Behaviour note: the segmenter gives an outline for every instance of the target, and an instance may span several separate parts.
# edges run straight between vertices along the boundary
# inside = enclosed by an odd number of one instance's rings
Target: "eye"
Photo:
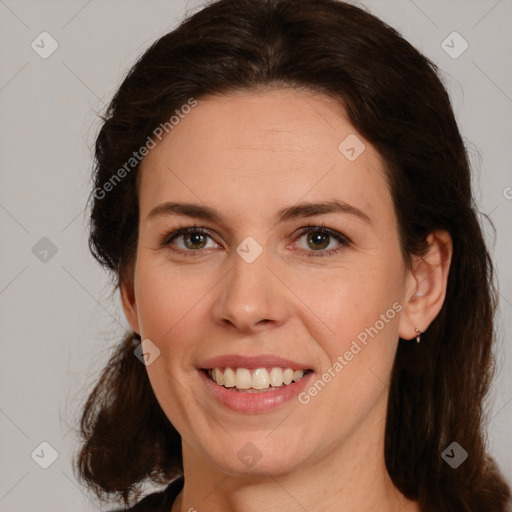
[[[217,245],[209,233],[205,229],[195,226],[193,227],[181,228],[175,231],[170,235],[165,237],[161,244],[164,246],[173,246],[177,252],[181,252],[189,256],[194,256],[206,249],[216,248]],[[208,246],[208,238],[212,241],[213,245]]]
[[[322,226],[307,226],[301,229],[292,245],[300,245],[299,251],[308,257],[319,257],[330,256],[351,245],[351,240],[346,236],[336,231]],[[183,227],[163,237],[162,245],[186,256],[197,257],[202,256],[206,249],[214,249],[220,247],[215,241],[210,233],[203,228],[196,226],[190,227]],[[305,244],[297,244],[300,239],[304,239]],[[334,248],[328,249],[335,241],[336,243]]]
[[[349,238],[334,230],[329,229],[323,225],[321,226],[308,226],[302,229],[298,236],[297,241],[303,238],[305,239],[305,248],[303,244],[301,250],[307,257],[320,257],[332,255],[340,251],[343,247],[347,247],[351,245],[351,242]],[[334,241],[338,242],[336,243],[334,248],[327,249]]]

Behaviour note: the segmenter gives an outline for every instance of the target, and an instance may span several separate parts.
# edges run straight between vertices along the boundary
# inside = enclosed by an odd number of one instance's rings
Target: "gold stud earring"
[[[415,328],[416,334],[416,342],[419,343],[420,343],[422,332],[423,331],[421,331],[417,328]]]

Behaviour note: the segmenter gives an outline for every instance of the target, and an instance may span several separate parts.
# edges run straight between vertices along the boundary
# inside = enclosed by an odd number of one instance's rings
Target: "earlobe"
[[[413,261],[406,280],[406,289],[403,312],[400,320],[399,331],[400,337],[404,339],[416,339],[419,333],[425,332],[430,324],[440,312],[445,299],[450,266],[453,249],[451,236],[445,230],[436,230],[427,236],[428,250],[424,256],[413,256]]]
[[[135,298],[134,289],[132,284],[129,285],[123,282],[120,285],[120,289],[121,299],[123,310],[126,318],[128,322],[134,331],[138,334],[140,334],[138,316]]]

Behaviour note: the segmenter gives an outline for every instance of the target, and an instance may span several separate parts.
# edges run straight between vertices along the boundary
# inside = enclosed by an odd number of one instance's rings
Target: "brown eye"
[[[336,231],[326,228],[323,226],[308,226],[302,230],[298,237],[296,242],[300,251],[309,257],[320,257],[332,255],[338,252],[344,247],[349,247],[352,243],[349,238]],[[298,242],[303,238],[305,239],[305,243],[301,244]],[[334,247],[328,248],[335,241]]]
[[[188,228],[182,228],[174,232],[170,235],[164,238],[162,245],[184,254],[193,255],[198,255],[207,249],[216,248],[217,245],[210,234],[202,228],[192,227]],[[213,243],[208,246],[209,241]]]
[[[318,249],[323,250],[328,246],[330,241],[331,235],[325,232],[312,232],[307,238],[308,243],[310,247],[316,250]]]
[[[182,235],[182,239],[184,240],[184,245],[189,249],[194,250],[203,249],[207,242],[207,235],[196,232],[191,233]]]

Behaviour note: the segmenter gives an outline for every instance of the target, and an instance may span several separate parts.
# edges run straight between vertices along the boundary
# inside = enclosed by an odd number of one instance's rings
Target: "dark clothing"
[[[151,494],[145,497],[131,508],[118,509],[112,512],[170,512],[176,498],[183,488],[184,482],[184,477],[181,476],[169,484],[165,490]]]

